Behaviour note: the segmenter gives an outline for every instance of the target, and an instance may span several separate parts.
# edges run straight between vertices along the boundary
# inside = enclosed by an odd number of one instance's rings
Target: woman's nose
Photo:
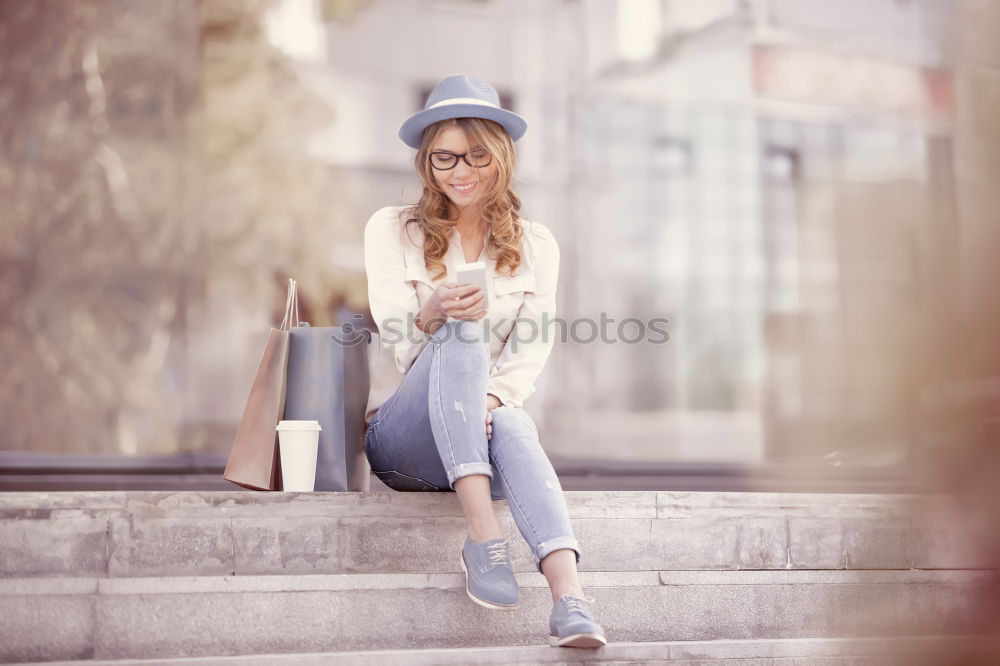
[[[468,165],[463,159],[459,159],[456,167],[455,168],[455,175],[460,179],[464,178],[475,173],[475,168]]]

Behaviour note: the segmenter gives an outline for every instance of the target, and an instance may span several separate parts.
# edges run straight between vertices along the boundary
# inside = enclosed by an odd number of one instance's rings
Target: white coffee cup
[[[279,447],[282,476],[283,491],[314,491],[318,449],[319,433],[322,429],[317,420],[281,420],[276,428],[279,438]]]

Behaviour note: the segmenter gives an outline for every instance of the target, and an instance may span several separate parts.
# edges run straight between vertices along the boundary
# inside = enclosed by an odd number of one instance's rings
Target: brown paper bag
[[[276,426],[283,417],[286,394],[290,328],[298,325],[298,311],[295,281],[290,279],[284,318],[280,327],[269,331],[263,354],[233,444],[223,478],[243,487],[258,490],[282,490],[281,475]]]

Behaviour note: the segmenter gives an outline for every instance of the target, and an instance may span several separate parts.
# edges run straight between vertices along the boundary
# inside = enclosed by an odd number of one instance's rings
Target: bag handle
[[[289,278],[289,285],[286,300],[286,306],[284,316],[279,330],[284,331],[290,330],[290,327],[299,327],[299,315],[297,293],[297,282],[293,279]]]

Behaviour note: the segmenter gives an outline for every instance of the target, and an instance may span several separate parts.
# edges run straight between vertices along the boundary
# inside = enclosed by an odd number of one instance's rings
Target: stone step
[[[0,493],[0,577],[122,577],[292,574],[405,573],[454,573],[460,571],[457,557],[466,531],[456,493],[258,493],[238,490],[191,492],[124,491],[114,492]],[[729,570],[960,569],[992,567],[973,545],[979,536],[950,513],[951,499],[941,496],[856,494],[706,493],[631,491],[565,491],[566,502],[582,552],[581,571]],[[505,499],[493,503],[510,541],[516,571],[535,572],[531,551],[517,530]]]
[[[908,637],[852,639],[803,638],[799,639],[710,641],[672,641],[612,643],[598,650],[557,649],[545,646],[490,647],[435,649],[358,651],[308,654],[296,653],[219,657],[193,657],[170,659],[130,660],[129,664],[136,666],[370,666],[475,666],[493,665],[510,666],[546,664],[552,666],[567,666],[585,663],[621,664],[669,663],[684,666],[884,666],[888,664],[932,664],[955,663],[958,656],[981,659],[1000,654],[1000,646],[996,640],[973,636],[951,637],[912,636]],[[122,666],[119,660],[35,662],[33,666]]]
[[[471,602],[465,594],[463,575],[450,573],[228,576],[125,578],[34,578],[0,579],[0,662],[87,659],[120,659],[329,652],[396,649],[546,646],[551,598],[545,579],[536,572],[518,573],[523,606],[511,612],[490,611]],[[991,571],[794,571],[732,571],[689,571],[581,572],[580,579],[610,642],[750,640],[886,637],[963,634],[972,617],[976,595],[1000,594]]]

